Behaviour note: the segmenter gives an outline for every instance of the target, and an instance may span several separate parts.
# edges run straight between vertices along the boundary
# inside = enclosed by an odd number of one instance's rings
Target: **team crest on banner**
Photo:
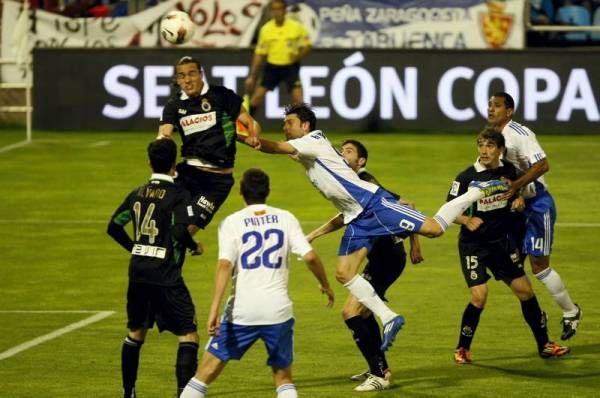
[[[487,2],[488,12],[480,14],[480,27],[486,42],[493,48],[501,48],[506,42],[512,30],[514,19],[514,15],[504,12],[505,2],[492,0]]]

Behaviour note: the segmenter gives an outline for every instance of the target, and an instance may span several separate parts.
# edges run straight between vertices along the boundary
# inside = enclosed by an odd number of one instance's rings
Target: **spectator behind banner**
[[[118,1],[114,6],[111,15],[114,17],[124,17],[128,16],[129,12],[128,11],[128,2],[125,0],[120,0],[122,1]]]
[[[95,0],[92,4],[88,11],[90,17],[99,18],[106,17],[110,16],[111,12],[111,8],[106,4],[105,4],[103,0]]]
[[[591,26],[591,3],[587,1],[564,0],[561,7],[557,9],[555,17],[555,22],[560,25],[575,26]],[[586,43],[590,37],[588,32],[574,31],[574,32],[565,32],[562,39],[567,43]]]
[[[552,0],[529,0],[529,20],[531,25],[551,25],[553,22],[555,11],[554,5]],[[527,44],[530,46],[543,46],[554,40],[556,34],[553,32],[541,32],[529,30],[527,33]]]

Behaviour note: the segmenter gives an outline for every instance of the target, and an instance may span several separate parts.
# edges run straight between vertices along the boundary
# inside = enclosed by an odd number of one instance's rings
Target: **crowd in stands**
[[[531,25],[595,26],[600,28],[600,0],[529,0],[529,17]],[[541,32],[529,31],[528,38],[528,45],[533,46],[562,45],[573,45],[600,44],[600,32],[573,31],[557,32]]]
[[[536,26],[544,25],[583,26],[600,26],[600,0],[527,0],[529,4],[529,20],[531,25]],[[56,13],[69,17],[115,17],[126,16],[157,4],[161,0],[28,0],[31,8],[37,8]],[[563,32],[541,32],[529,30],[527,40],[528,46],[579,45],[600,44],[600,31],[594,32],[579,31]]]
[[[51,12],[74,18],[87,17],[116,17],[127,16],[131,11],[136,12],[148,7],[156,5],[159,0],[60,0],[29,0],[30,8],[41,9]],[[132,4],[135,10],[130,10]]]

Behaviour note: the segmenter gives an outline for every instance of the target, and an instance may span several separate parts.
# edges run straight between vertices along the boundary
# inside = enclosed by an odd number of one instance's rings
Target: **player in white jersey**
[[[512,97],[504,92],[498,92],[491,97],[488,104],[488,122],[503,133],[506,143],[506,159],[515,165],[523,175],[510,184],[510,188],[502,197],[509,198],[521,191],[526,203],[524,214],[526,218],[525,234],[522,251],[524,255],[529,255],[532,271],[538,280],[544,284],[563,312],[561,340],[567,340],[575,334],[582,316],[582,312],[578,305],[573,302],[560,276],[550,265],[550,256],[553,240],[556,211],[554,200],[548,191],[543,175],[549,170],[548,160],[535,135],[530,129],[512,120],[515,105]]]
[[[267,365],[271,365],[278,398],[294,398],[298,396],[292,380],[291,364],[293,359],[293,327],[294,321],[291,301],[287,291],[289,267],[288,260],[290,252],[301,256],[319,282],[321,292],[328,296],[328,305],[333,306],[334,296],[321,261],[306,239],[298,221],[290,212],[266,205],[265,201],[269,193],[269,178],[261,169],[248,169],[243,176],[240,190],[247,206],[223,220],[219,228],[219,262],[216,277],[215,288],[207,325],[208,332],[211,336],[195,377],[191,379],[180,398],[204,398],[207,392],[208,385],[217,378],[230,359],[239,359],[259,339],[263,340],[268,352]],[[232,278],[232,293],[225,307],[223,317],[219,319],[219,309],[228,281]]]
[[[374,237],[380,236],[405,235],[416,233],[429,237],[436,237],[442,235],[450,223],[475,201],[494,192],[504,192],[507,188],[507,184],[497,180],[482,184],[476,183],[467,193],[443,205],[433,219],[417,211],[401,204],[388,192],[376,185],[360,179],[356,173],[345,161],[339,152],[335,150],[322,131],[316,130],[316,116],[308,104],[295,104],[286,107],[283,129],[288,142],[278,142],[262,139],[260,150],[269,153],[292,155],[302,164],[310,181],[342,214],[340,221],[346,228],[338,253],[338,260],[336,266],[336,279],[341,283],[366,307],[381,319],[384,331],[381,349],[385,351],[389,348],[404,323],[404,318],[390,309],[375,292],[370,283],[356,272],[372,246]]]

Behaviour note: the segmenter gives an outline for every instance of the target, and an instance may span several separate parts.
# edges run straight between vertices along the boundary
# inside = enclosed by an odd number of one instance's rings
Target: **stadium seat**
[[[112,15],[114,17],[121,17],[128,16],[128,2],[124,1],[119,1],[113,6]]]
[[[600,6],[595,10],[593,18],[593,25],[596,27],[600,27]],[[591,35],[592,40],[596,41],[600,41],[600,32],[596,31],[598,32],[592,32]]]
[[[554,5],[552,0],[539,0],[537,1],[530,1],[530,20],[532,24],[545,24],[542,22],[542,18],[547,17],[549,21],[546,23],[551,23],[554,18],[555,10]]]
[[[557,11],[555,20],[558,24],[578,26],[591,26],[591,16],[586,7],[574,5],[566,6],[560,7]],[[567,42],[584,42],[588,40],[589,36],[589,32],[567,32],[563,36]]]

